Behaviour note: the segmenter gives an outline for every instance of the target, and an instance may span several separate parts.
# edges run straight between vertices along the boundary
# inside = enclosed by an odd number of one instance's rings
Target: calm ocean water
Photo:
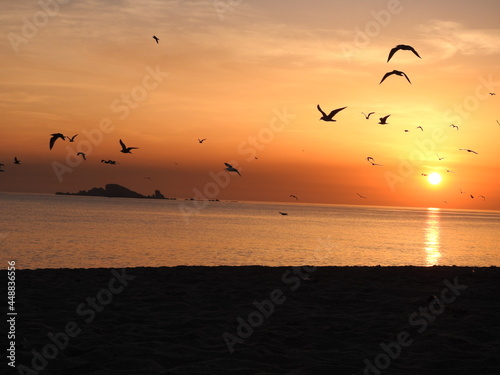
[[[15,259],[19,268],[75,268],[195,265],[258,265],[277,266],[300,265],[357,265],[376,266],[415,265],[500,266],[500,211],[445,210],[441,209],[292,204],[227,202],[195,202],[200,207],[194,207],[193,202],[157,200],[0,193],[0,247],[4,261]],[[280,215],[279,211],[288,212],[287,216]]]

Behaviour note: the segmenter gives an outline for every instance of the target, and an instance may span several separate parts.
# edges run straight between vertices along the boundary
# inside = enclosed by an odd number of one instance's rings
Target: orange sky
[[[76,191],[115,182],[147,195],[157,188],[168,197],[192,197],[214,186],[214,176],[226,176],[224,161],[238,166],[243,177],[230,173],[229,184],[218,183],[215,197],[222,199],[290,201],[289,194],[298,195],[301,202],[500,209],[499,184],[500,90],[500,30],[498,26],[499,2],[495,0],[476,2],[391,0],[387,1],[287,1],[286,7],[279,1],[211,1],[71,2],[46,0],[41,3],[25,1],[11,3],[2,15],[2,59],[0,163],[6,164],[0,178],[0,191],[37,192]],[[326,111],[347,106],[331,123],[319,121],[318,103]],[[386,63],[389,50],[397,44],[412,44],[423,59],[407,51],[399,51]],[[78,135],[73,143],[59,140],[49,151],[50,133]],[[383,74],[394,69],[406,71],[413,84],[394,75],[378,85]],[[444,182],[431,186],[422,173],[440,172]],[[120,153],[119,139],[138,148],[130,155]],[[378,125],[378,118],[390,114],[388,125]],[[77,150],[87,153],[87,162],[75,157]],[[102,159],[117,160],[117,166],[101,164]],[[367,155],[383,166],[370,166]],[[369,121],[360,113],[375,111]],[[474,149],[478,154],[466,153],[458,148]],[[14,155],[21,160],[21,165],[13,165]],[[161,39],[158,45],[152,38],[153,34]],[[207,138],[202,145],[197,138]]]

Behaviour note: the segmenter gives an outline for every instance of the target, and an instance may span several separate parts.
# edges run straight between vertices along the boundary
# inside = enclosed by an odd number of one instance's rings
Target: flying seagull
[[[496,95],[496,93],[492,92],[488,93],[493,96],[494,95]]]
[[[239,173],[237,174],[241,176],[240,172],[230,164],[228,163],[223,163],[227,166],[226,167],[225,169],[229,172],[234,172]]]
[[[380,84],[389,76],[393,74],[400,76],[404,76],[408,81],[411,85],[411,82],[407,75],[404,72],[396,70],[392,70],[394,71],[388,72],[383,76],[383,77],[379,84]]]
[[[428,174],[422,173],[420,174],[423,176],[428,176]]]
[[[113,160],[103,160],[105,159],[101,160],[101,164],[102,163],[114,165],[119,164],[115,161]]]
[[[366,197],[358,193],[356,193],[360,198],[365,199],[366,199]]]
[[[50,149],[52,149],[56,140],[59,138],[63,140],[65,140],[65,136],[61,133],[53,133],[49,143]]]
[[[125,153],[131,153],[131,150],[134,149],[138,149],[138,147],[126,147],[126,146],[121,139],[119,141],[122,148],[122,150],[120,150],[120,152]]]
[[[282,212],[280,210],[279,214],[284,215],[288,215],[288,213]]]
[[[79,134],[75,134],[75,135],[71,137],[67,136],[66,137],[69,141],[70,142],[74,142],[74,138]]]
[[[16,158],[18,157],[14,157],[14,164],[18,164],[19,165],[20,164],[20,160],[18,159]]]
[[[421,129],[419,130],[424,131],[422,127],[423,126],[417,126],[416,129]]]
[[[439,156],[436,152],[436,154],[438,158],[438,160],[442,160],[445,158],[443,157],[439,157]]]
[[[202,140],[198,139],[198,141],[200,144],[204,142],[206,139],[200,139]]]
[[[370,112],[367,114],[366,115],[363,111],[362,114],[366,117],[364,118],[369,119],[370,116],[376,112]]]
[[[405,129],[404,132],[409,132],[409,130],[407,129]]]
[[[449,125],[449,127],[452,127],[457,129],[455,130],[459,130],[459,127],[453,124]]]
[[[483,200],[487,200],[486,199],[484,195],[481,195],[477,196],[483,198]]]
[[[159,38],[154,35],[151,37],[156,41],[157,45],[159,42]]]
[[[290,197],[295,198],[297,201],[298,199],[299,198],[295,195],[291,194]]]
[[[396,47],[392,48],[389,54],[387,61],[387,63],[398,50],[408,50],[413,52],[417,57],[421,58],[417,52],[414,48],[408,45],[404,45],[400,44],[402,45],[397,45]]]
[[[78,152],[77,155],[81,155],[84,160],[86,160],[86,154],[82,152]]]
[[[474,199],[474,197],[471,193],[470,196],[470,198]]]
[[[344,107],[336,109],[331,111],[329,115],[326,114],[321,108],[319,104],[317,106],[317,109],[321,112],[322,116],[320,119],[320,120],[327,121],[337,121],[332,118],[335,116],[335,114],[348,107]]]
[[[470,153],[478,154],[478,152],[473,151],[475,150],[467,149],[458,149],[460,150],[464,150]]]
[[[366,160],[370,162],[372,165],[373,166],[382,166],[382,165],[375,163],[373,157],[367,157]]]
[[[454,172],[446,168],[443,168],[447,171],[445,172],[452,173]]]
[[[379,119],[381,121],[378,123],[384,125],[387,124],[387,120],[390,115],[389,113],[389,115],[382,117]]]

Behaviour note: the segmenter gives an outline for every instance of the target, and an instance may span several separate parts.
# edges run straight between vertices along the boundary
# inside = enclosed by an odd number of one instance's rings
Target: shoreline
[[[41,374],[256,374],[357,374],[381,372],[385,374],[450,374],[500,374],[500,367],[496,355],[500,349],[500,329],[498,325],[500,269],[496,267],[413,266],[391,267],[342,267],[178,266],[151,268],[36,269],[16,271],[16,308],[19,313],[16,330],[16,365],[43,367]]]

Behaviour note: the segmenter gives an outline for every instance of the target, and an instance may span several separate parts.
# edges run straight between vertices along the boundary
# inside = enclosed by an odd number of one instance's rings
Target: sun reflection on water
[[[428,208],[426,221],[425,232],[425,241],[426,261],[426,265],[429,266],[438,265],[441,256],[440,247],[440,208]]]

